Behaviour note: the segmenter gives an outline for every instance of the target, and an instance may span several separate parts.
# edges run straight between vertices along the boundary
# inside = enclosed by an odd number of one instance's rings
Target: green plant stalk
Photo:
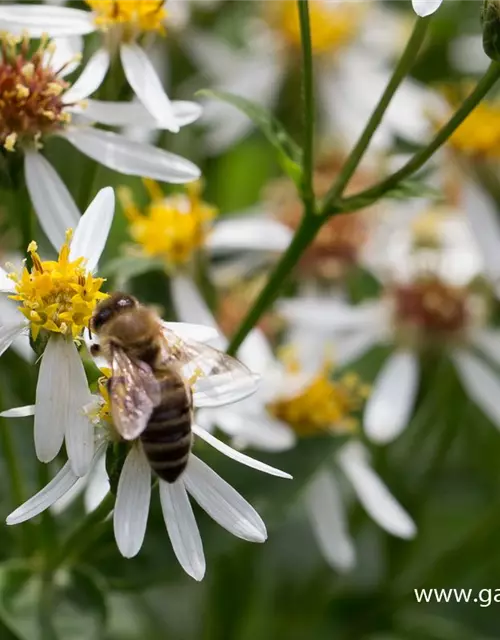
[[[358,140],[343,166],[336,180],[324,199],[323,210],[328,211],[336,200],[341,196],[361,161],[391,102],[397,90],[413,65],[424,40],[430,23],[431,16],[424,18],[417,18],[413,31],[403,52],[381,97]]]
[[[389,191],[395,188],[404,180],[418,171],[449,138],[487,94],[500,77],[500,64],[496,62],[491,62],[487,70],[476,86],[472,93],[467,97],[447,123],[439,130],[431,142],[423,149],[417,153],[399,170],[384,180],[370,188],[332,204],[335,208],[345,211],[354,211],[365,207],[380,199]]]
[[[75,560],[86,547],[90,536],[94,528],[110,514],[114,506],[115,496],[109,492],[99,506],[85,517],[83,521],[78,525],[68,537],[59,550],[49,563],[49,569],[52,573],[61,566]]]
[[[290,274],[296,264],[323,224],[324,220],[318,216],[305,214],[299,227],[291,243],[276,266],[267,283],[233,337],[227,350],[228,354],[235,355],[238,349],[248,334],[277,296],[281,286]]]
[[[299,17],[301,37],[303,85],[303,113],[304,131],[303,162],[302,195],[306,211],[314,211],[314,203],[315,199],[313,187],[314,153],[314,135],[315,113],[314,86],[312,47],[309,13],[309,5],[308,0],[297,0],[297,6]]]

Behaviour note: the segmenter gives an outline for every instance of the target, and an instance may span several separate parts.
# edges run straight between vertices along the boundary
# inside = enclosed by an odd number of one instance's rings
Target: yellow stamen
[[[15,145],[17,141],[18,136],[17,133],[10,133],[6,138],[4,143],[4,147],[7,151],[11,152],[15,151]]]
[[[19,309],[30,323],[32,335],[35,340],[41,330],[68,335],[77,338],[88,325],[92,314],[99,300],[106,298],[107,294],[99,291],[105,279],[94,277],[86,271],[83,257],[70,261],[69,255],[72,233],[70,229],[66,235],[66,242],[62,245],[57,261],[42,261],[37,252],[37,244],[33,240],[27,248],[33,264],[31,271],[25,266],[21,273],[11,273],[9,277],[15,282],[15,295],[10,297],[20,303]]]
[[[276,401],[268,405],[268,409],[273,416],[285,422],[300,436],[309,436],[318,435],[322,432],[338,433],[351,432],[357,428],[358,422],[354,414],[360,410],[367,395],[368,387],[362,383],[356,373],[349,373],[337,381],[330,377],[331,367],[327,364],[324,369],[296,394]]]
[[[98,28],[106,31],[113,27],[120,27],[124,29],[123,33],[126,37],[140,34],[144,32],[155,32],[165,34],[164,22],[167,16],[167,12],[164,7],[165,0],[85,0],[95,14],[95,22]]]
[[[187,263],[193,255],[204,243],[210,228],[210,224],[217,213],[216,209],[200,199],[200,187],[185,194],[180,193],[166,197],[157,183],[148,179],[145,183],[152,200],[143,214],[135,204],[130,190],[124,188],[118,189],[118,196],[126,215],[130,222],[129,232],[134,241],[140,245],[144,254],[151,257],[158,257],[164,260],[167,266],[175,266]]]

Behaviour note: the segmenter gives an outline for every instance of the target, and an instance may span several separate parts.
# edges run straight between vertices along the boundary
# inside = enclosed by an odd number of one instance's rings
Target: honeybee
[[[254,391],[255,376],[239,361],[212,347],[180,337],[166,326],[155,312],[128,294],[114,293],[95,308],[89,328],[99,337],[99,343],[91,346],[92,355],[103,354],[112,369],[108,384],[112,419],[119,434],[126,440],[140,439],[146,456],[154,472],[166,482],[173,483],[185,469],[192,446],[193,396],[189,378],[202,378],[204,396],[210,398],[210,393],[227,389],[228,382],[244,381],[239,398],[231,397],[231,402]],[[212,405],[220,404],[215,393]]]

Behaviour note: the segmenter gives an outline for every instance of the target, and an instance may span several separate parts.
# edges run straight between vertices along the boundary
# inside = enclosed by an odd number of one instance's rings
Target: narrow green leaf
[[[205,89],[197,92],[199,95],[220,100],[230,104],[249,117],[258,129],[262,132],[278,153],[278,159],[283,169],[292,180],[299,186],[302,174],[301,164],[302,160],[302,151],[295,141],[288,134],[281,123],[266,109],[242,97],[221,91]]]

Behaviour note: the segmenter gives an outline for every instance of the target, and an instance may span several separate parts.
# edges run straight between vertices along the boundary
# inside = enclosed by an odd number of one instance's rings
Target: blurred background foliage
[[[426,587],[500,588],[500,438],[497,430],[464,393],[449,363],[428,361],[410,426],[396,442],[384,447],[372,447],[375,468],[418,524],[418,535],[412,542],[398,540],[381,531],[353,501],[350,518],[359,558],[354,572],[338,575],[323,561],[298,498],[313,470],[340,445],[339,439],[308,439],[290,453],[268,455],[249,453],[295,475],[290,483],[246,469],[205,448],[205,459],[255,506],[268,525],[269,539],[265,545],[252,545],[232,538],[194,506],[206,552],[208,568],[206,579],[199,585],[181,571],[170,548],[157,498],[153,499],[145,543],[139,556],[130,561],[119,557],[108,520],[89,535],[72,567],[59,573],[53,600],[57,638],[129,640],[170,638],[177,640],[306,640],[493,640],[500,637],[500,602],[484,608],[476,604],[417,604],[412,589]],[[205,184],[204,199],[227,215],[258,204],[269,181],[281,175],[275,155],[261,134],[254,132],[219,156],[207,156],[201,142],[202,126],[193,125],[174,135],[161,133],[159,145],[192,160],[202,168]],[[0,638],[28,640],[50,637],[43,632],[43,581],[19,558],[22,545],[42,544],[47,530],[54,545],[77,526],[83,510],[79,500],[58,518],[57,528],[51,514],[15,528],[0,527]],[[432,23],[429,38],[413,72],[420,81],[435,86],[462,78],[449,55],[459,35],[479,33],[479,2],[445,1]],[[57,138],[46,145],[47,156],[68,186],[82,211],[100,187],[128,185],[139,203],[148,202],[141,180],[121,176],[93,163]],[[256,2],[223,0],[212,10],[193,4],[190,24],[237,42]],[[37,370],[9,351],[0,362],[0,397],[3,408],[32,403]],[[183,47],[183,30],[168,35],[162,45],[169,58],[171,96],[188,98],[195,70]],[[29,496],[48,475],[36,466],[30,418],[11,423],[16,451],[21,451],[22,480]],[[7,257],[21,247],[18,217],[22,199],[10,206],[12,175],[4,174],[0,196],[2,249]],[[135,276],[128,286],[144,301],[160,306],[167,317],[172,316],[167,277],[160,269]],[[299,143],[302,129],[297,89],[301,83],[299,68],[283,92],[276,113]],[[122,253],[123,244],[130,242],[125,215],[119,206],[101,265],[104,273]],[[352,367],[366,382],[372,381],[384,357],[383,348],[373,350]],[[2,468],[0,510],[5,516],[14,508],[6,468]],[[99,94],[104,98],[124,84],[117,68]],[[374,286],[367,276],[357,275],[356,298],[364,299]],[[410,1],[389,2],[390,8],[412,18]],[[1,421],[0,445],[9,446],[2,434],[7,424]],[[107,287],[115,287],[111,268]],[[92,50],[92,36],[88,39],[87,52]],[[131,98],[122,88],[121,99]]]

